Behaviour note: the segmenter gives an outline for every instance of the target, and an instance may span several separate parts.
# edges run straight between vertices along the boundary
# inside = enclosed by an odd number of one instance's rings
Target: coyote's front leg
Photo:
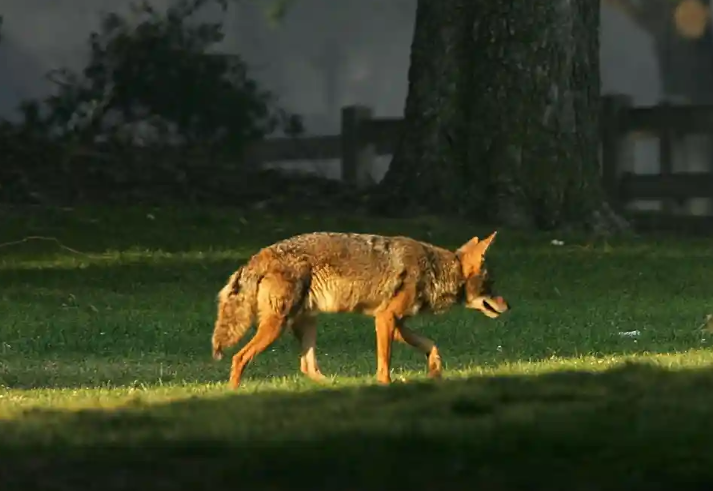
[[[388,311],[376,315],[375,321],[377,344],[377,368],[376,377],[378,382],[382,384],[391,384],[390,372],[391,350],[393,340],[396,327],[396,320],[394,314]]]
[[[397,324],[397,328],[394,334],[394,338],[398,341],[408,344],[423,353],[427,356],[428,376],[431,378],[440,378],[442,373],[442,361],[438,350],[434,342],[428,338],[417,333],[406,327],[403,321]]]

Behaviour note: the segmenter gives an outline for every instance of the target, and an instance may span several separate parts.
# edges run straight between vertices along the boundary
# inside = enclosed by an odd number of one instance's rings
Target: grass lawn
[[[229,361],[213,362],[209,352],[217,294],[229,274],[257,248],[295,233],[316,230],[346,230],[409,235],[452,247],[491,230],[428,218],[406,222],[343,217],[268,216],[253,211],[194,209],[0,210],[0,490],[222,489],[402,489],[705,489],[713,480],[713,335],[697,329],[713,308],[713,248],[709,240],[654,237],[588,244],[582,237],[526,236],[502,230],[490,253],[498,290],[514,307],[498,321],[458,308],[442,316],[417,318],[410,325],[437,341],[445,363],[445,380],[435,383],[425,380],[425,359],[407,346],[396,345],[392,364],[396,383],[389,387],[375,386],[375,335],[370,319],[347,315],[321,317],[317,355],[330,383],[320,386],[300,376],[297,342],[286,335],[248,367],[240,392],[227,390]],[[566,241],[562,247],[550,244],[553,237]]]

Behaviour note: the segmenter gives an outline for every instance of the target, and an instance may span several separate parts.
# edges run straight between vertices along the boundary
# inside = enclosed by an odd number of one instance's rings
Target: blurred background
[[[301,0],[290,3],[279,21],[266,13],[266,2],[252,1],[232,2],[226,13],[216,4],[210,4],[196,15],[201,21],[224,21],[224,39],[209,48],[218,53],[239,55],[245,61],[251,77],[277,97],[282,108],[302,118],[304,135],[339,135],[342,107],[355,104],[371,107],[374,117],[402,117],[407,90],[407,77],[416,6],[416,0]],[[666,101],[677,104],[709,104],[713,99],[713,41],[709,0],[601,0],[601,94],[626,94],[634,106],[652,106]],[[0,116],[16,122],[22,115],[16,110],[22,100],[45,97],[57,90],[58,82],[47,79],[47,72],[65,68],[80,70],[87,63],[89,34],[100,27],[101,15],[111,12],[128,16],[129,0],[4,0],[1,7],[4,20],[0,50]],[[708,135],[686,135],[672,144],[672,170],[690,172],[711,170],[713,146]],[[623,170],[643,174],[660,172],[658,136],[643,133],[629,135]],[[310,159],[266,162],[261,165],[311,171],[335,180],[341,177],[338,159]],[[688,214],[711,214],[711,199],[698,197],[678,203]],[[373,179],[379,182],[388,167],[391,155],[378,155],[368,171]],[[641,209],[659,209],[661,200],[635,200],[629,205]],[[168,0],[152,0],[151,5],[160,11],[169,5]]]

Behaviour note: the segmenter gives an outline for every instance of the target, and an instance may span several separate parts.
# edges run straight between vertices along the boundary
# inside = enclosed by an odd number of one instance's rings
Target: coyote
[[[246,364],[276,341],[285,328],[291,330],[301,345],[300,370],[315,381],[325,380],[316,360],[316,317],[318,313],[358,312],[375,318],[377,349],[377,382],[389,384],[392,339],[411,345],[427,356],[428,375],[434,379],[441,375],[442,365],[439,352],[433,341],[409,329],[405,324],[406,319],[421,312],[443,313],[457,302],[495,319],[510,308],[506,301],[493,293],[493,282],[485,266],[484,256],[496,235],[496,231],[482,241],[475,237],[454,252],[410,238],[351,233],[316,232],[294,236],[262,249],[232,275],[218,295],[217,317],[212,337],[213,359],[222,360],[223,349],[236,344],[256,320],[257,333],[232,359],[230,386],[238,389]]]

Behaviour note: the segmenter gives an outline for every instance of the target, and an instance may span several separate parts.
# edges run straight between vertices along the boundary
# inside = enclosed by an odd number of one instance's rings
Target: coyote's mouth
[[[502,297],[483,297],[485,296],[477,298],[472,307],[480,311],[489,318],[496,318],[509,309],[508,305]]]

